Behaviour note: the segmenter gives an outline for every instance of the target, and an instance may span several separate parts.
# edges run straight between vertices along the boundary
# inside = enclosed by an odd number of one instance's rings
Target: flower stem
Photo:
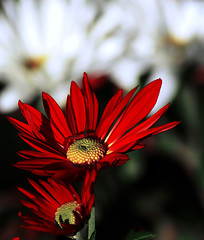
[[[95,207],[92,207],[91,211],[91,215],[88,223],[88,239],[90,239],[92,235],[95,231]],[[95,240],[95,236],[94,238],[91,240]]]
[[[82,235],[81,237],[81,232],[79,231],[76,235],[76,240],[83,240]]]

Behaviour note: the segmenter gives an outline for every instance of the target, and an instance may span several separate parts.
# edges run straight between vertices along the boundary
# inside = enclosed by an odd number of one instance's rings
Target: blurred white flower
[[[1,81],[5,80],[6,86],[1,93],[0,100],[0,111],[7,111],[15,109],[19,98],[23,101],[27,102],[43,90],[49,92],[58,102],[62,103],[65,93],[68,88],[67,80],[76,80],[81,77],[82,72],[95,73],[110,74],[120,87],[128,89],[134,86],[140,74],[144,72],[150,63],[153,50],[149,30],[155,28],[151,26],[153,18],[148,17],[144,2],[148,2],[147,0],[141,1],[131,1],[127,2],[123,0],[116,1],[60,0],[20,0],[17,2],[13,0],[7,0],[2,3],[3,11],[0,16],[0,37],[0,67]],[[141,26],[141,17],[145,23],[146,27]]]
[[[83,72],[110,75],[118,86],[128,90],[136,85],[141,75],[151,68],[150,80],[161,77],[163,81],[161,96],[156,106],[155,111],[162,105],[170,101],[175,95],[179,85],[178,70],[187,59],[198,58],[202,59],[201,54],[194,55],[194,48],[199,52],[199,46],[203,44],[204,30],[204,14],[204,2],[197,0],[169,0],[165,1],[159,0],[144,0],[140,1],[130,0],[37,0],[3,0],[0,15],[0,81],[5,81],[5,87],[0,94],[0,111],[7,111],[16,109],[18,99],[28,102],[43,91],[49,92],[60,104],[64,103],[68,87],[68,80],[76,80],[81,78]]]
[[[156,5],[154,0],[151,1],[147,0],[140,1],[130,0],[119,0],[112,2],[112,8],[109,6],[110,15],[120,21],[118,25],[118,33],[115,37],[124,39],[123,44],[117,44],[117,41],[114,41],[113,45],[118,48],[122,51],[111,65],[107,66],[111,74],[118,85],[126,90],[133,88],[138,82],[140,76],[148,70],[152,64],[152,58],[155,52],[155,47],[154,36],[158,27],[158,21],[157,10]],[[107,23],[109,21],[107,18]]]
[[[5,111],[12,110],[16,107],[18,99],[29,100],[37,93],[43,89],[46,90],[59,89],[60,80],[63,80],[66,69],[65,64],[66,53],[63,48],[64,48],[68,29],[64,27],[66,23],[69,23],[70,12],[71,12],[73,6],[68,7],[65,0],[45,0],[41,1],[37,0],[21,0],[17,2],[11,0],[7,0],[2,3],[3,9],[0,16],[0,68],[1,80],[4,80],[6,85],[0,97],[0,107],[1,111]]]
[[[138,1],[131,0],[105,1],[98,0],[93,4],[96,11],[95,15],[90,26],[88,27],[89,31],[86,37],[85,43],[80,52],[80,56],[75,62],[74,68],[78,68],[75,71],[101,72],[110,75],[120,88],[127,90],[135,86],[140,75],[146,71],[150,65],[151,61],[151,57],[154,51],[152,47],[151,33],[154,32],[156,21],[152,21],[156,18],[152,15],[149,15],[149,12],[145,6],[149,2],[148,0]],[[143,22],[145,27],[141,26],[141,21]],[[100,7],[95,3],[101,3]]]
[[[197,0],[173,0],[163,1],[157,0],[156,2],[158,9],[159,18],[160,18],[155,41],[155,55],[153,56],[152,69],[152,74],[150,74],[148,81],[152,81],[153,78],[157,78],[159,77],[163,79],[163,83],[159,99],[152,112],[153,113],[159,109],[163,105],[171,101],[176,95],[180,85],[180,72],[185,63],[192,60],[199,61],[200,56],[204,54],[202,45],[204,39],[201,38],[201,32],[204,28],[204,2]]]
[[[203,14],[204,4],[202,1],[198,0],[170,0],[166,2],[162,1],[158,1],[158,4],[160,8],[161,14],[161,16],[163,20],[163,24],[165,24],[166,30],[168,33],[169,40],[173,41],[176,44],[181,45],[185,45],[196,39],[198,37],[200,29],[203,29],[203,19],[204,21]]]

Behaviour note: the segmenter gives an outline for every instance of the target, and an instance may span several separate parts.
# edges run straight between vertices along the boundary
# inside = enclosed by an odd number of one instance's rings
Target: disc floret
[[[74,164],[80,165],[81,164],[86,164],[90,165],[94,163],[99,161],[100,159],[104,157],[106,151],[103,142],[102,144],[99,140],[90,138],[83,138],[73,142],[73,143],[69,145],[66,155],[69,160]]]
[[[76,221],[74,213],[75,212],[79,214],[81,216],[80,212],[76,209],[81,205],[75,201],[73,202],[69,202],[64,204],[59,207],[55,213],[55,220],[57,224],[58,224],[60,228],[64,228],[62,226],[62,222],[63,224],[67,223],[72,224],[76,224]]]

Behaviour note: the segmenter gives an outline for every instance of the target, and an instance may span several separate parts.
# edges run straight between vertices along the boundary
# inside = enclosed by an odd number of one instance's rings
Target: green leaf
[[[91,236],[89,240],[95,240],[96,235],[96,231],[94,231]]]
[[[126,236],[125,240],[150,240],[156,236],[155,234],[148,232],[134,232],[134,230],[131,230]]]

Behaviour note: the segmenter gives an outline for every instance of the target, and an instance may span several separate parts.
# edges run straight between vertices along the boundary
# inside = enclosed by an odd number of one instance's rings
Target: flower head
[[[80,78],[80,73],[86,70],[93,73],[104,73],[111,76],[119,85],[128,89],[133,86],[135,80],[139,74],[144,72],[143,65],[149,65],[144,63],[144,58],[132,55],[132,49],[127,49],[131,42],[132,34],[138,27],[138,22],[135,18],[135,14],[129,14],[126,2],[122,3],[109,1],[100,2],[96,1],[78,0],[42,0],[38,1],[34,0],[8,0],[2,1],[0,12],[0,28],[2,33],[0,36],[0,81],[4,81],[5,86],[0,95],[0,111],[4,112],[13,111],[17,107],[16,103],[20,96],[23,101],[30,102],[42,89],[51,93],[60,103],[64,103],[61,97],[67,84],[66,79],[76,79]],[[122,75],[125,69],[128,69],[128,75]],[[140,31],[136,31],[136,35],[140,35]],[[118,69],[123,70],[118,74]],[[145,59],[150,59],[149,55]]]
[[[31,0],[23,0],[17,1],[10,0],[2,2],[2,8],[0,12],[0,28],[2,33],[0,37],[0,53],[2,57],[0,60],[0,72],[1,78],[5,83],[5,87],[2,91],[0,98],[0,105],[1,111],[10,111],[15,109],[17,100],[21,96],[27,101],[29,101],[35,97],[42,87],[48,91],[55,89],[55,93],[62,87],[66,66],[66,60],[65,62],[66,53],[64,49],[67,41],[69,31],[68,27],[64,27],[64,22],[69,22],[68,18],[69,14],[72,10],[67,1],[63,0],[48,0],[39,1]]]
[[[38,193],[37,194],[31,193],[26,190],[19,188],[19,190],[27,196],[31,201],[22,200],[22,204],[32,210],[33,215],[28,215],[20,213],[21,217],[25,223],[22,227],[40,231],[53,233],[57,234],[74,235],[82,228],[88,219],[90,214],[91,209],[94,202],[93,186],[94,180],[95,182],[96,170],[87,171],[86,175],[85,180],[82,187],[81,198],[75,190],[71,185],[66,186],[65,184],[56,182],[50,178],[48,182],[42,181],[38,184],[30,179],[29,182],[35,189]]]
[[[178,124],[178,122],[173,122],[165,124],[161,126],[151,127],[162,115],[168,109],[169,103],[145,121],[141,122],[153,108],[157,100],[162,82],[161,79],[153,81],[141,90],[135,94],[137,87],[133,89],[123,98],[121,89],[111,99],[107,105],[98,124],[98,102],[96,97],[89,84],[86,73],[84,75],[82,92],[75,82],[72,82],[70,94],[67,98],[66,110],[64,115],[61,109],[50,95],[43,93],[43,101],[45,110],[48,118],[32,107],[19,101],[20,110],[27,121],[27,124],[9,117],[9,119],[19,131],[20,137],[38,151],[28,150],[20,151],[19,154],[27,160],[17,162],[16,167],[28,170],[36,174],[48,176],[52,176],[56,178],[66,178],[71,180],[82,177],[86,169],[94,167],[98,170],[102,168],[107,168],[125,163],[129,159],[126,153],[130,151],[144,147],[141,141],[145,138],[170,129]]]

